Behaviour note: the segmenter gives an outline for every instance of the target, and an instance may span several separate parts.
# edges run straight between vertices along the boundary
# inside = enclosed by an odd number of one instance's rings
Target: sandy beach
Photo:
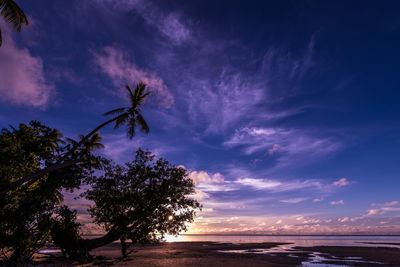
[[[273,266],[301,266],[311,260],[315,254],[325,256],[325,260],[321,263],[330,264],[337,264],[343,266],[400,266],[400,248],[380,247],[379,243],[376,247],[347,247],[329,246],[307,247],[295,247],[296,251],[278,252],[263,254],[258,252],[267,249],[275,248],[288,243],[254,243],[240,244],[205,242],[172,242],[155,245],[137,246],[133,248],[134,252],[130,254],[128,258],[124,259],[121,256],[119,244],[115,243],[92,251],[91,255],[95,256],[91,263],[82,263],[70,261],[63,259],[59,253],[51,256],[38,254],[34,257],[35,265],[44,266],[157,266]],[[247,251],[244,253],[236,253],[239,251]]]

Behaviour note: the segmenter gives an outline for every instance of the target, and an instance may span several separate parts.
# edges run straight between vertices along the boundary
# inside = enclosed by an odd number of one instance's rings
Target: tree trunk
[[[129,246],[127,246],[125,237],[121,237],[120,239],[121,245],[121,251],[123,258],[126,258],[128,256],[127,251],[127,247]]]

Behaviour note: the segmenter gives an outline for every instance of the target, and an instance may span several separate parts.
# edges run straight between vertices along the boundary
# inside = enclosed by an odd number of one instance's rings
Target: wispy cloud
[[[344,201],[343,200],[340,200],[336,201],[331,201],[330,204],[333,205],[343,205],[344,203]]]
[[[8,31],[10,25],[4,25],[4,23],[0,21],[0,26],[3,31],[3,44],[0,50],[0,99],[6,102],[19,106],[25,106],[43,109],[48,105],[50,101],[55,95],[55,85],[47,79],[44,69],[44,65],[42,59],[38,56],[33,56],[28,48],[19,48],[11,37],[11,35],[16,33]]]
[[[294,204],[302,202],[308,199],[309,198],[292,198],[290,199],[285,199],[280,201],[280,202],[285,203]]]
[[[320,137],[317,135],[303,130],[295,129],[275,128],[253,127],[243,127],[243,128],[236,130],[229,140],[225,141],[224,145],[229,148],[236,147],[241,147],[244,153],[248,155],[256,153],[268,154],[271,156],[277,154],[279,168],[297,161],[301,159],[302,163],[327,155],[340,149],[342,145],[339,141],[326,137]],[[300,157],[300,155],[304,155],[304,157]]]
[[[265,179],[245,178],[240,178],[235,181],[235,183],[245,186],[253,188],[257,190],[268,190],[278,192],[288,191],[301,189],[308,188],[313,188],[318,189],[322,188],[322,184],[318,181],[314,180],[307,180],[301,181],[297,180],[291,181],[284,181],[286,182],[281,181]]]
[[[341,187],[349,185],[350,183],[346,178],[342,178],[338,180],[333,182],[332,185],[334,186]]]
[[[373,209],[369,210],[367,215],[365,216],[369,216],[379,214],[383,214],[384,212],[383,210],[379,209]]]
[[[371,205],[376,206],[393,206],[400,205],[400,201],[390,201],[392,202],[387,202],[382,204],[378,204],[374,203]]]
[[[160,106],[167,108],[171,107],[174,102],[174,98],[169,91],[162,78],[151,72],[140,69],[130,58],[132,57],[126,52],[120,48],[111,46],[107,46],[98,51],[92,51],[94,62],[98,70],[108,75],[116,87],[121,88],[126,84],[133,86],[140,81],[146,83],[148,87],[154,94]]]
[[[125,13],[134,11],[136,15],[140,16],[145,20],[147,24],[155,28],[166,37],[175,45],[179,45],[189,41],[192,34],[190,29],[184,21],[179,13],[167,12],[160,8],[151,1],[137,0],[108,0],[104,1],[97,1],[98,5],[103,7],[108,10],[111,8],[112,10]]]
[[[200,184],[209,183],[223,183],[224,181],[223,175],[219,173],[209,174],[208,172],[202,171],[193,171],[189,173],[189,177],[193,180],[196,185]]]

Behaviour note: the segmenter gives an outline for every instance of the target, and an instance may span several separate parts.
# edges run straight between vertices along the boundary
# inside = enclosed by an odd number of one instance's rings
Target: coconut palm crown
[[[29,24],[27,19],[24,13],[20,7],[12,0],[0,0],[0,14],[6,21],[6,22],[12,26],[12,28],[18,32],[21,30],[22,25],[24,25],[28,26]],[[2,41],[1,28],[0,31],[0,46],[2,45]]]
[[[115,119],[115,124],[114,129],[119,128],[123,124],[127,123],[127,136],[131,139],[135,136],[135,132],[136,126],[139,126],[142,131],[149,134],[149,128],[141,113],[141,109],[140,108],[143,102],[146,98],[151,92],[145,92],[146,84],[140,82],[135,89],[133,93],[131,89],[127,84],[125,87],[129,93],[130,107],[125,107],[119,108],[109,111],[104,114],[105,116],[112,115],[119,115],[113,119]]]

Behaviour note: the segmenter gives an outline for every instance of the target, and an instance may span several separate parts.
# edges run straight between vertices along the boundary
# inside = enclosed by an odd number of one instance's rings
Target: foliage
[[[139,243],[141,244],[159,242],[166,233],[176,235],[182,230],[186,230],[186,223],[193,221],[196,209],[200,208],[200,204],[195,200],[188,197],[194,190],[194,184],[185,169],[172,165],[165,159],[156,159],[154,155],[139,149],[134,160],[124,166],[109,163],[105,164],[103,175],[95,178],[91,188],[83,195],[94,202],[94,206],[89,210],[96,223],[104,227],[107,232],[105,236],[96,240],[81,241],[79,250],[87,251],[119,239],[123,241],[126,239],[131,240],[133,244]],[[58,243],[62,248],[69,243],[63,244]],[[63,236],[67,233],[59,233]]]
[[[20,7],[12,0],[0,0],[0,14],[18,33],[21,29],[22,25],[29,25],[28,21],[24,13]],[[1,29],[0,32],[0,47],[2,44]]]
[[[61,248],[64,256],[70,255],[74,258],[78,257],[75,251],[81,238],[78,233],[80,224],[76,222],[77,217],[76,215],[77,211],[71,211],[67,206],[63,205],[57,211],[57,216],[53,219],[53,223],[51,231],[52,241],[59,244],[67,244]]]
[[[158,239],[166,233],[177,234],[182,230],[186,230],[185,223],[193,220],[195,209],[199,207],[199,202],[187,197],[194,192],[194,185],[192,180],[188,178],[187,172],[184,168],[172,166],[167,160],[161,158],[156,160],[155,156],[140,149],[136,153],[136,158],[124,167],[117,165],[108,165],[103,176],[97,178],[95,183],[85,195],[88,199],[94,201],[95,205],[89,211],[99,225],[103,225],[108,230],[116,228],[127,234],[134,243],[143,243]],[[172,216],[172,221],[168,218]]]
[[[32,120],[29,125],[20,124],[18,129],[11,126],[11,130],[2,129],[0,137],[0,190],[6,193],[0,195],[0,248],[10,250],[10,260],[17,263],[25,261],[39,248],[49,240],[52,223],[51,217],[55,208],[62,200],[62,189],[72,189],[80,186],[83,178],[88,178],[92,173],[92,169],[98,167],[101,163],[99,159],[91,154],[89,150],[81,150],[73,152],[68,160],[80,160],[81,164],[76,164],[44,175],[38,180],[33,183],[23,183],[16,186],[12,186],[25,175],[42,169],[60,162],[62,155],[71,149],[71,145],[64,142],[62,134],[56,129],[50,128]]]

